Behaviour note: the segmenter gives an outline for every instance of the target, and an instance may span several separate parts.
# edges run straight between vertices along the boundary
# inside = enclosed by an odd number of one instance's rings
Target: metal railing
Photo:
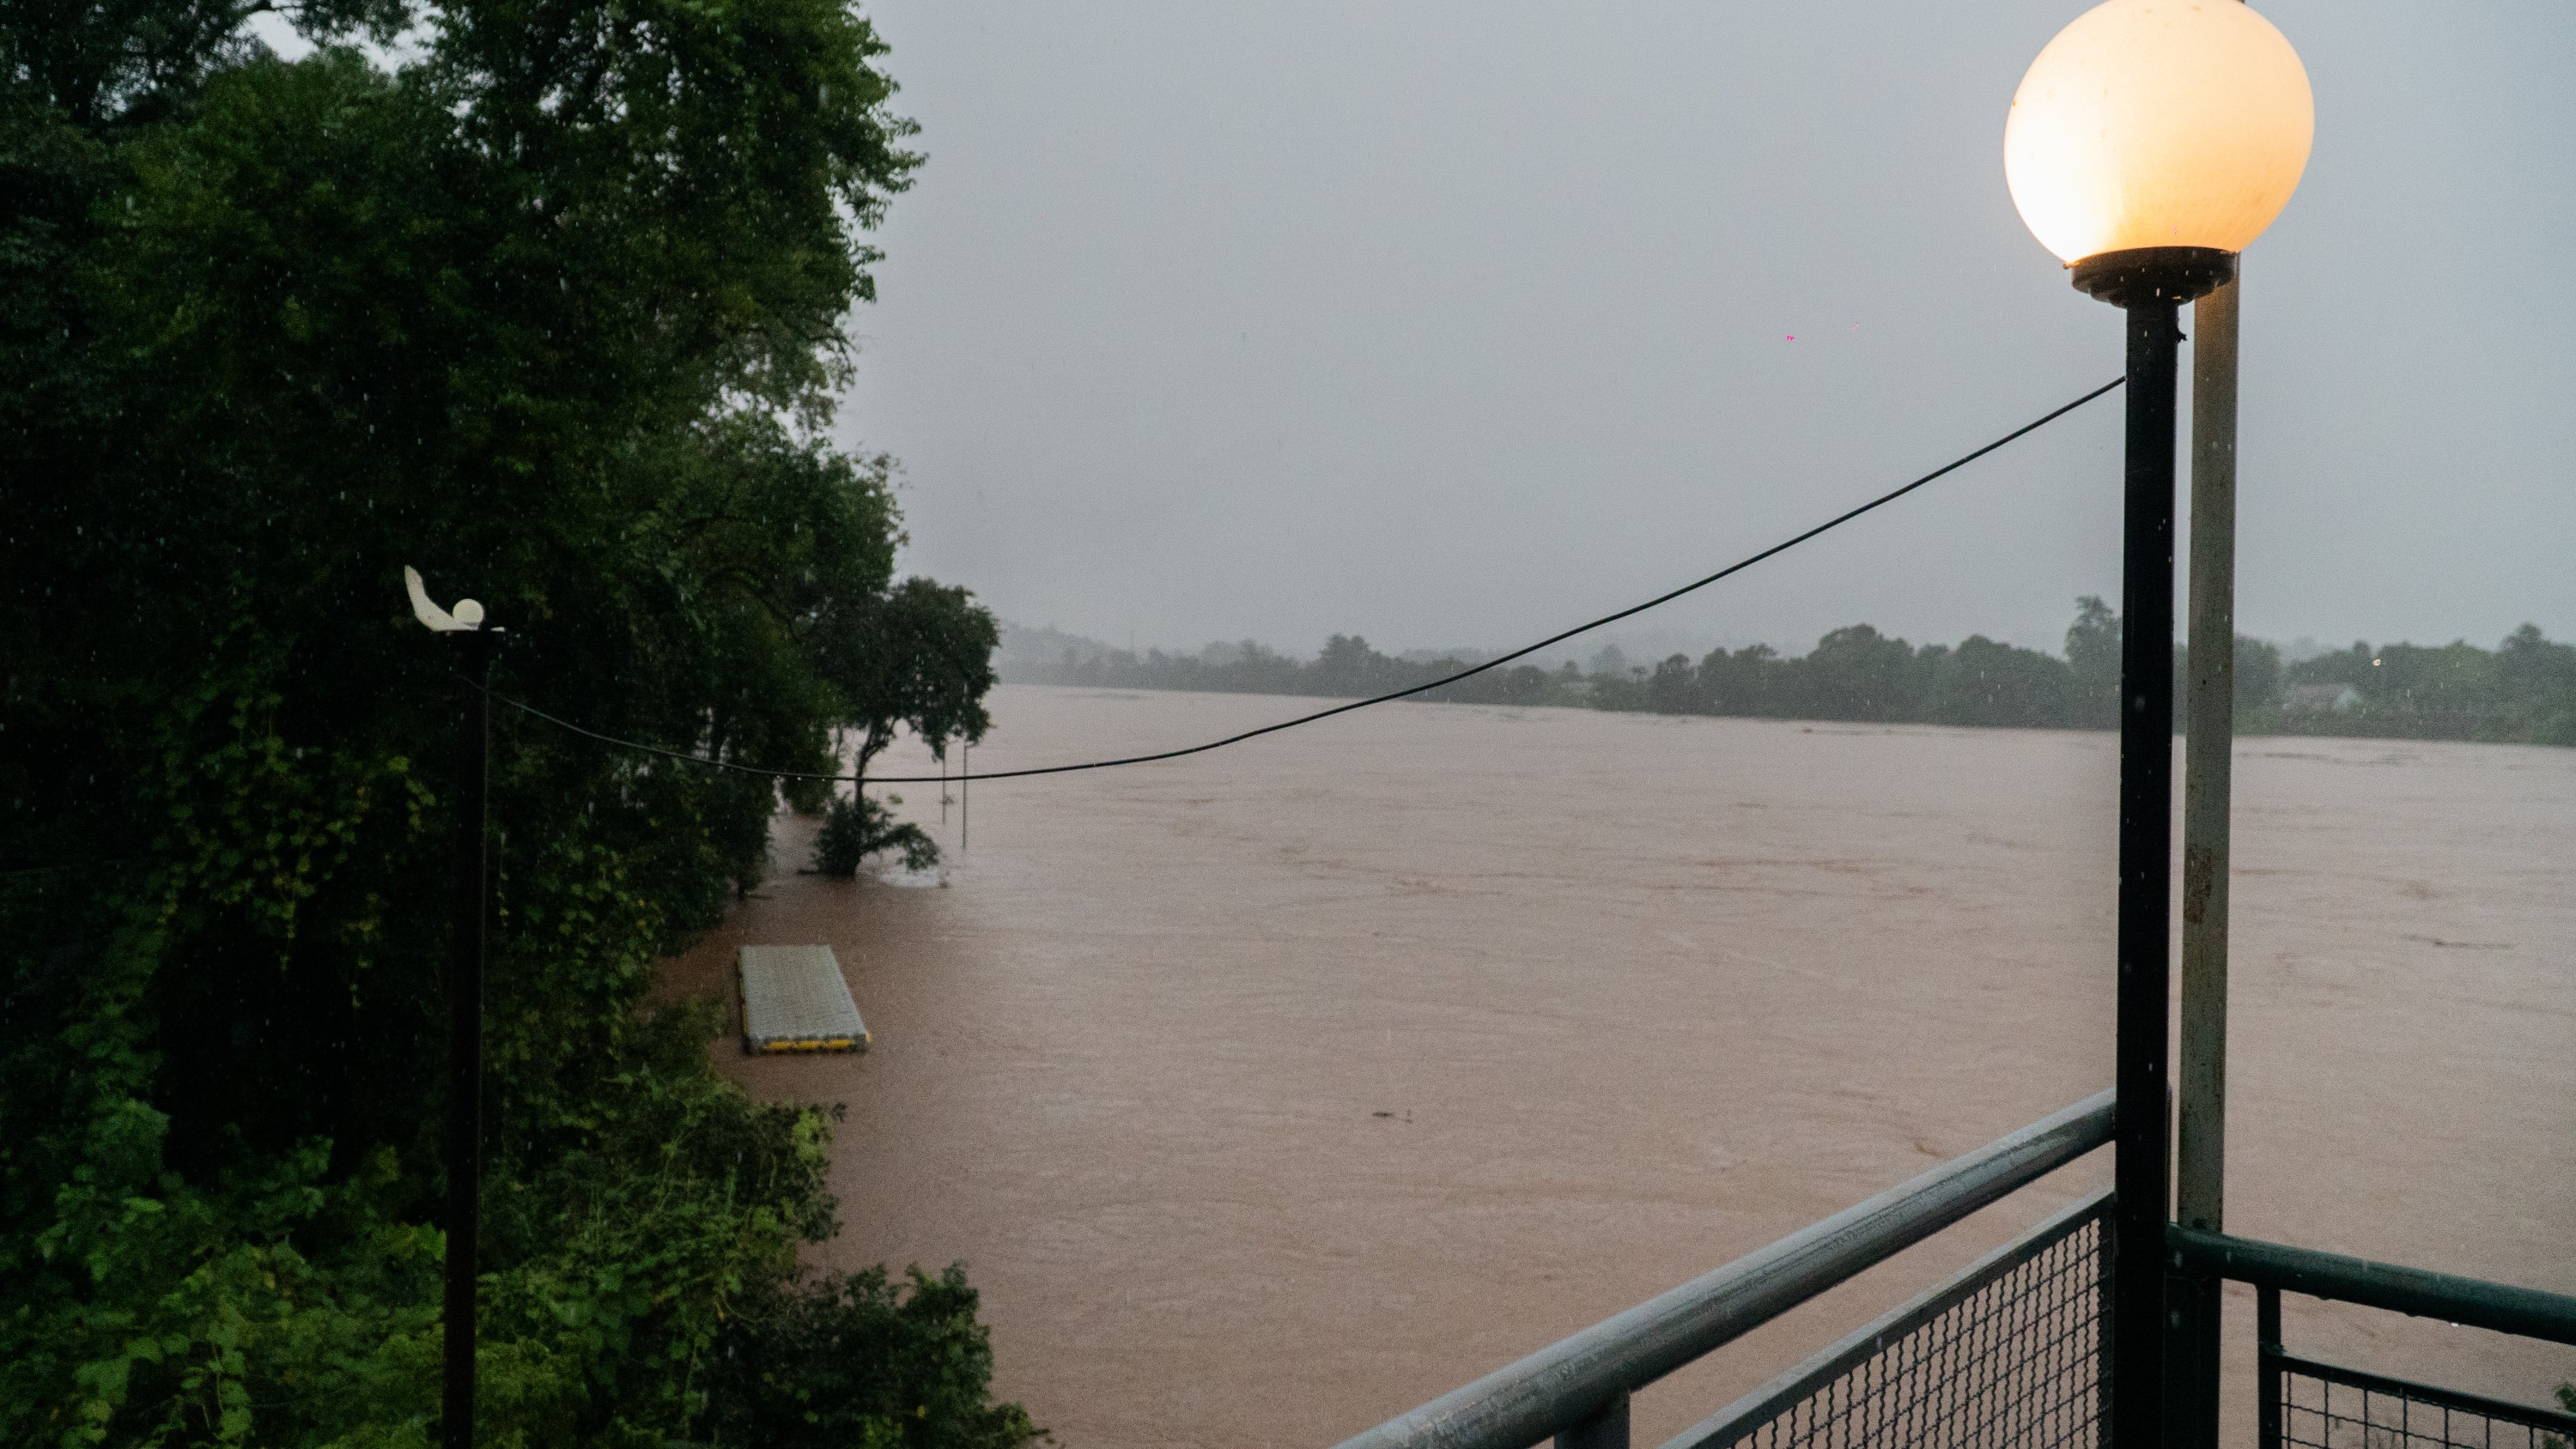
[[[2173,1226],[2167,1229],[2168,1267],[2179,1277],[2244,1281],[2257,1287],[2258,1442],[2262,1449],[2445,1449],[2473,1445],[2480,1449],[2576,1449],[2576,1416],[2293,1356],[2284,1349],[2280,1297],[2285,1291],[2576,1346],[2576,1297]]]
[[[2114,1097],[2105,1091],[1613,1317],[1345,1442],[1340,1449],[1525,1449],[1554,1435],[1559,1449],[1627,1449],[1630,1395],[1895,1254],[2112,1141]],[[1956,1292],[1899,1336],[1915,1336],[1966,1304],[1983,1301],[1985,1287],[2023,1269],[2084,1233],[2092,1245],[2090,1326],[2067,1340],[2087,1346],[2087,1385],[2098,1385],[2104,1283],[2102,1200],[2097,1199],[2020,1240],[1898,1314]],[[2088,1431],[2098,1414],[2089,1396],[2081,1416]],[[2053,1291],[2077,1292],[2072,1284],[2053,1279]],[[1703,1443],[1687,1434],[1677,1444]]]
[[[2174,1226],[2165,1233],[2171,1270],[2186,1276],[2223,1279],[2576,1346],[2576,1297],[2324,1252]]]
[[[2062,1212],[1668,1442],[1666,1449],[1866,1445],[1975,1446],[2002,1445],[2052,1446],[2094,1442],[2108,1386],[2108,1321],[2102,1312],[2109,1275],[2108,1192]]]
[[[2567,1449],[2576,1444],[2576,1416],[2298,1358],[2279,1351],[2277,1341],[2266,1340],[2259,1358],[2263,1411],[2259,1440],[2265,1449]],[[2277,1290],[2266,1290],[2272,1315],[2277,1319]]]

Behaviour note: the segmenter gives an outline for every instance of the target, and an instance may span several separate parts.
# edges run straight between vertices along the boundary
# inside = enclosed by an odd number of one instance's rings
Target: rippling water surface
[[[800,877],[808,828],[781,819],[778,879],[668,973],[673,989],[715,989],[740,942],[832,944],[877,1041],[864,1058],[718,1059],[760,1095],[848,1103],[832,1169],[846,1230],[817,1256],[837,1265],[967,1262],[994,1331],[999,1385],[1071,1446],[1326,1445],[2109,1084],[2116,747],[2111,735],[1705,720],[1407,703],[1166,765],[973,787],[970,841],[949,807],[945,889]],[[2576,750],[2257,738],[2238,742],[2229,1227],[2246,1234],[2576,1293]],[[1653,1444],[2047,1212],[2108,1182],[2101,1153],[1639,1396],[1637,1442]],[[1000,769],[1194,742],[1313,706],[1300,699],[1005,687],[976,767]],[[2293,1350],[2531,1401],[2576,1372],[2576,1351],[2291,1299]],[[2230,1301],[2231,1420],[2249,1423],[2251,1294]],[[904,814],[938,825],[937,787],[909,786]]]

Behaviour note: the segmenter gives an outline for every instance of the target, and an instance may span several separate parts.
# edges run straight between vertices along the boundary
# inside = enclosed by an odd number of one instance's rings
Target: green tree
[[[2495,673],[2500,706],[2511,717],[2507,736],[2535,743],[2576,746],[2576,646],[2547,641],[2535,624],[2525,623],[2508,636],[2500,645]]]
[[[325,0],[286,13],[321,50],[287,64],[245,30],[261,3],[0,0],[0,550],[0,992],[0,1443],[421,1444],[436,1404],[442,895],[455,809],[443,785],[453,710],[445,649],[408,621],[398,580],[408,562],[512,630],[500,691],[613,734],[765,768],[821,770],[841,704],[823,626],[888,597],[897,518],[883,475],[818,441],[850,352],[842,320],[871,294],[863,234],[913,170],[873,30],[836,0],[474,0],[433,10]],[[484,1357],[487,1443],[660,1443],[732,1411],[712,1367],[735,1303],[785,1284],[801,1243],[831,1231],[821,1115],[754,1104],[710,1073],[711,1014],[642,1009],[650,964],[716,920],[730,889],[762,869],[770,783],[611,750],[502,710],[495,734],[496,930],[490,979]],[[410,60],[388,71],[341,42],[400,33]],[[889,1419],[884,1442],[929,1442]]]
[[[2065,636],[2065,651],[2070,670],[2071,723],[2083,728],[2107,729],[2119,726],[2122,635],[2120,618],[2101,597],[2087,595],[2077,599],[2078,615]]]
[[[1871,625],[1858,624],[1828,632],[1801,662],[1796,672],[1803,714],[1809,717],[1877,721],[1904,721],[1924,717],[1916,682],[1915,653],[1905,641],[1880,635]]]
[[[722,1351],[711,1359],[710,1398],[721,1407],[699,1427],[709,1449],[893,1449],[1014,1449],[1032,1437],[1027,1418],[1013,1406],[989,1404],[985,1390],[993,1365],[987,1332],[976,1318],[977,1296],[955,1268],[934,1276],[915,1270],[898,1286],[881,1270],[823,1276],[800,1292],[764,1284],[739,1300],[723,1334]]]
[[[835,621],[821,640],[825,675],[838,691],[838,722],[856,735],[854,775],[864,778],[869,764],[907,728],[943,759],[951,741],[980,742],[991,723],[982,701],[996,680],[990,658],[1000,639],[992,613],[973,602],[970,592],[915,577],[849,611],[847,626]]]
[[[1699,665],[1700,693],[1708,712],[1715,715],[1770,716],[1786,713],[1782,675],[1785,664],[1772,646],[1755,644],[1733,651],[1713,650]]]
[[[855,735],[850,797],[829,799],[827,817],[815,843],[815,868],[828,875],[851,876],[867,856],[898,851],[908,869],[925,869],[940,858],[935,841],[917,825],[895,819],[886,806],[865,795],[864,778],[873,760],[907,727],[943,761],[952,741],[979,742],[991,724],[982,701],[997,679],[990,660],[1000,635],[994,617],[964,590],[913,577],[880,596],[869,596],[824,617],[816,634],[825,677],[833,687],[835,725]]]
[[[2064,660],[1972,635],[1950,653],[1937,673],[1933,718],[1945,724],[2031,727],[2058,727],[2069,721],[2072,672]]]
[[[1311,667],[1306,692],[1338,696],[1367,696],[1402,686],[1404,672],[1397,661],[1373,649],[1362,636],[1332,635]]]
[[[2235,636],[2232,678],[2233,708],[2239,732],[2244,732],[2249,725],[2269,720],[2280,696],[2284,665],[2277,645],[2240,633]]]
[[[1696,714],[1705,712],[1697,670],[1686,654],[1676,653],[1659,662],[1646,683],[1648,707],[1655,712],[1670,714]]]

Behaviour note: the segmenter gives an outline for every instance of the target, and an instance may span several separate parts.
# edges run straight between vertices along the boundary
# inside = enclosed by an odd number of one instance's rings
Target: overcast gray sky
[[[2119,373],[2119,316],[2076,292],[2014,214],[2000,165],[2004,112],[2024,67],[2083,0],[1947,4],[1088,3],[880,0],[872,8],[929,162],[881,232],[880,302],[854,321],[864,349],[840,435],[904,459],[911,569],[975,588],[1006,619],[1171,648],[1248,636],[1301,652],[1351,630],[1386,648],[1511,644],[1686,580],[1908,478]],[[2522,620],[2576,636],[2576,8],[2558,0],[2464,4],[2275,0],[2261,7],[2300,49],[2317,95],[2317,145],[2298,196],[2246,258],[2239,627],[2274,638],[2493,642]],[[1665,631],[1803,650],[1826,628],[1864,620],[1923,642],[1984,634],[2054,648],[2079,593],[2116,595],[2120,414],[2115,396],[1897,505],[1665,611]]]

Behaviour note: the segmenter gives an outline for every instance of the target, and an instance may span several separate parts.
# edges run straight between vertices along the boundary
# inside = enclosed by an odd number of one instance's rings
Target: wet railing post
[[[2282,1337],[2279,1288],[2267,1284],[2258,1287],[2258,1446],[2262,1449],[2278,1449],[2283,1439],[2282,1378],[2278,1358],[2282,1351]]]

